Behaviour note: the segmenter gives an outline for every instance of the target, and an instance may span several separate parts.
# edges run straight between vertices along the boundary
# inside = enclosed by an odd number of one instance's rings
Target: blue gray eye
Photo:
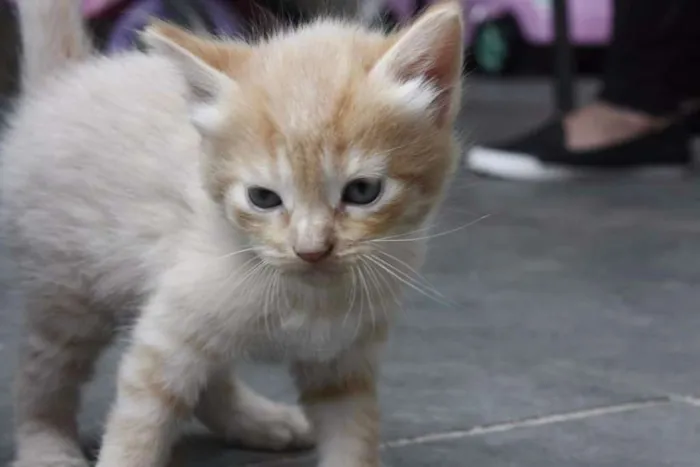
[[[281,205],[282,205],[282,199],[278,194],[271,190],[260,187],[252,187],[248,189],[248,197],[251,203],[257,208],[265,210],[273,209]]]
[[[367,178],[359,178],[349,182],[344,188],[342,195],[342,200],[344,204],[361,205],[368,205],[377,200],[381,193],[383,188],[383,183],[381,179]]]

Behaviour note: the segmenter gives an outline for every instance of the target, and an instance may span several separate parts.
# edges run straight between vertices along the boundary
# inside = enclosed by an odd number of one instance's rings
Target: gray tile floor
[[[455,304],[444,307],[418,295],[411,296],[404,318],[393,336],[382,382],[385,464],[394,467],[456,466],[503,467],[585,466],[616,467],[700,467],[700,179],[651,180],[609,179],[568,184],[524,185],[480,179],[460,174],[440,220],[440,229],[450,229],[489,214],[488,218],[434,243],[425,276]],[[548,88],[535,82],[499,85],[473,82],[467,93],[463,125],[467,141],[482,141],[512,134],[547,116],[550,107]],[[227,450],[196,429],[176,451],[191,466],[311,466],[312,459]],[[9,383],[20,321],[8,304],[0,317],[0,465],[11,457]],[[117,349],[106,357],[98,379],[88,391],[83,418],[86,442],[96,438],[112,393],[111,371],[118,356]],[[252,382],[275,397],[293,398],[287,379],[275,368],[255,367],[246,370]]]

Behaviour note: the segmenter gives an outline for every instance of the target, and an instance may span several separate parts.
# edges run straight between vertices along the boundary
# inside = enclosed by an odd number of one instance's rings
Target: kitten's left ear
[[[410,26],[400,34],[399,38],[380,59],[371,71],[371,75],[387,77],[399,86],[396,96],[412,108],[430,111],[439,125],[452,122],[459,108],[460,101],[463,52],[463,24],[461,8],[456,0],[432,6]]]
[[[155,21],[142,33],[141,38],[150,51],[161,55],[172,61],[180,70],[189,88],[190,117],[194,125],[204,134],[210,134],[218,129],[222,123],[225,115],[225,105],[237,88],[235,81],[226,74],[246,61],[250,53],[250,48],[244,44],[221,42],[200,38],[179,28],[160,21]]]

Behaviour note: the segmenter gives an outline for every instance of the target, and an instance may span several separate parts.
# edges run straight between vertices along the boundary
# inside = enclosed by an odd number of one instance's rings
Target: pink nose
[[[333,245],[330,245],[324,249],[312,251],[295,251],[298,257],[304,261],[310,263],[315,263],[319,262],[328,257],[331,253],[333,249]]]

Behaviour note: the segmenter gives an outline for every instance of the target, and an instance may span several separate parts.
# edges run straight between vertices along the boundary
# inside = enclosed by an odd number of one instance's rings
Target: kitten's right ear
[[[179,28],[160,21],[154,21],[141,35],[141,39],[151,52],[159,54],[172,61],[180,70],[189,88],[190,116],[193,124],[204,134],[211,134],[219,128],[225,116],[225,104],[230,96],[236,89],[236,83],[226,73],[247,59],[251,49],[244,44],[226,43],[200,38]]]

